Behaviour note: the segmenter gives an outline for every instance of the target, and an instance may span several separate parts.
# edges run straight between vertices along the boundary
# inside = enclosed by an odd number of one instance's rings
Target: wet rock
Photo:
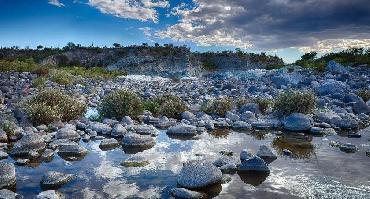
[[[140,135],[132,133],[127,133],[123,138],[122,142],[122,146],[128,148],[132,147],[135,148],[150,148],[155,145],[155,141],[152,136],[146,135]]]
[[[71,125],[66,125],[66,126],[58,130],[55,136],[56,139],[64,139],[75,140],[75,141],[80,139],[80,135],[77,132],[75,126]]]
[[[10,187],[14,185],[16,181],[15,169],[14,164],[5,162],[0,162],[0,189]]]
[[[53,159],[54,155],[54,151],[50,149],[46,149],[42,154],[41,156],[42,160],[47,161],[45,162],[49,162]]]
[[[358,149],[356,145],[349,143],[344,143],[346,144],[341,144],[339,147],[340,150],[346,153],[353,153],[357,152]]]
[[[247,150],[248,149],[243,149],[240,154],[240,160],[243,161],[248,159],[252,157],[252,153]]]
[[[45,149],[46,145],[43,140],[42,136],[35,134],[29,134],[24,136],[21,139],[15,143],[11,152],[11,155],[15,157],[23,157],[36,158],[40,156],[39,152],[41,152]]]
[[[214,165],[217,167],[221,167],[228,164],[234,163],[236,162],[234,158],[229,156],[222,156],[220,157],[213,162],[213,166]]]
[[[58,146],[58,155],[66,157],[81,157],[85,156],[88,152],[88,150],[81,146],[76,143],[63,143]]]
[[[229,174],[224,174],[222,175],[222,179],[221,183],[224,184],[231,182],[232,178]]]
[[[5,152],[1,150],[0,151],[0,160],[7,159],[8,158],[8,154]]]
[[[103,139],[100,144],[99,147],[99,148],[104,149],[112,149],[118,147],[120,145],[118,141],[116,139],[112,138],[110,139]]]
[[[175,198],[178,199],[203,199],[208,198],[207,195],[207,194],[195,191],[193,191],[183,188],[174,188],[170,190],[170,195]]]
[[[185,124],[181,124],[174,126],[168,129],[167,134],[167,135],[182,136],[193,136],[197,135],[197,130],[196,126],[189,125]]]
[[[247,111],[243,113],[240,115],[240,118],[242,121],[249,122],[256,119],[256,117],[254,113],[249,111]]]
[[[229,112],[226,112],[225,118],[226,118],[232,121],[233,122],[239,121],[240,119],[240,117],[236,114],[232,112],[228,111]]]
[[[277,156],[273,153],[271,149],[265,145],[261,145],[256,155],[261,158],[267,163],[270,163],[277,159]]]
[[[310,134],[318,136],[324,135],[325,133],[325,129],[318,127],[312,127],[310,130]]]
[[[8,138],[6,132],[1,129],[0,130],[0,143],[7,143],[8,142]]]
[[[252,157],[246,160],[242,161],[240,166],[239,167],[239,171],[256,171],[265,172],[269,172],[269,168],[268,167],[264,160],[257,156],[252,156]]]
[[[232,128],[236,130],[250,130],[252,129],[252,125],[243,121],[237,121],[233,123]]]
[[[53,171],[49,171],[42,177],[41,184],[42,189],[47,190],[51,189],[55,189],[59,188],[64,185],[68,183],[73,179],[73,175],[69,174],[64,174],[59,172]]]
[[[122,166],[127,167],[144,167],[150,164],[148,160],[147,161],[144,157],[138,156],[135,156],[131,157],[125,160],[121,163]]]
[[[109,135],[110,135],[110,134],[112,130],[112,128],[107,124],[96,122],[91,122],[88,128],[98,133],[98,134]]]
[[[44,191],[38,194],[36,198],[37,199],[60,199],[64,198],[61,193],[58,192],[54,190],[46,190],[48,191]]]
[[[222,172],[215,166],[211,163],[206,161],[202,161],[196,160],[198,161],[191,161],[184,163],[183,167],[178,177],[177,181],[178,185],[182,187],[191,189],[198,188],[204,188],[211,185],[216,184],[221,182],[222,178]]]
[[[1,189],[0,192],[0,198],[3,199],[22,199],[23,197],[21,195],[17,194],[12,191],[5,189]]]
[[[135,131],[137,134],[144,135],[152,135],[154,136],[158,134],[158,130],[152,125],[148,125],[144,124],[145,125],[140,125],[136,126]]]
[[[238,168],[236,164],[234,163],[231,163],[224,165],[220,167],[221,172],[223,173],[227,173],[229,174],[234,173],[236,172]]]
[[[252,122],[252,127],[259,130],[270,130],[276,128],[280,126],[280,121],[275,119],[266,119],[264,120],[260,120]]]
[[[290,150],[286,149],[283,149],[283,155],[287,156],[291,156],[293,154]]]
[[[28,164],[30,161],[29,159],[17,159],[15,163],[16,165],[21,166]]]
[[[115,124],[111,132],[111,136],[114,137],[118,137],[116,138],[123,137],[127,132],[127,131],[125,127],[124,128],[122,124]]]
[[[312,125],[311,118],[303,114],[299,113],[294,113],[284,118],[282,122],[284,129],[290,131],[308,131],[311,129]]]

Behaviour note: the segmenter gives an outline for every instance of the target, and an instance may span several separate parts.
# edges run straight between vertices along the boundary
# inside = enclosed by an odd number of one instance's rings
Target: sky
[[[351,47],[370,47],[370,5],[369,0],[185,0],[181,1],[171,0],[0,0],[0,46],[7,47],[14,46],[34,48],[38,45],[57,47],[63,47],[69,42],[85,45],[104,46],[110,46],[114,43],[129,45],[148,43],[152,45],[156,43],[162,44],[171,43],[177,45],[187,45],[193,51],[213,51],[232,50],[239,48],[247,52],[264,52],[282,57],[286,63],[290,63],[296,60],[305,52],[316,51],[322,54],[335,51],[339,51]]]

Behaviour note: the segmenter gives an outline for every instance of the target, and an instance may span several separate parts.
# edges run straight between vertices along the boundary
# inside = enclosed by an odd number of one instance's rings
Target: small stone
[[[282,120],[282,124],[283,124],[285,130],[292,131],[307,131],[311,129],[312,125],[310,117],[300,113],[294,113],[290,115]]]
[[[269,172],[269,169],[267,165],[264,160],[257,156],[254,156],[246,160],[242,161],[241,165],[239,166],[239,170],[242,171],[256,171],[265,172]]]
[[[224,173],[235,173],[237,170],[238,169],[236,164],[234,163],[231,163],[224,165],[220,167],[221,172]]]
[[[357,146],[350,143],[345,143],[347,144],[341,144],[339,147],[340,150],[346,153],[353,153],[357,152],[358,149]]]

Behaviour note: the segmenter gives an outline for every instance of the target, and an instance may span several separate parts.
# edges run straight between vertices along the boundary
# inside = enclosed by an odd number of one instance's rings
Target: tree
[[[307,53],[301,56],[301,59],[304,60],[314,60],[316,58],[317,54],[317,52],[309,52],[311,53]]]
[[[42,45],[38,45],[36,48],[38,49],[36,50],[40,50],[44,48]]]
[[[155,47],[159,47],[160,45],[157,43],[155,43]]]
[[[113,43],[113,47],[116,48],[121,48],[121,44],[117,43]]]

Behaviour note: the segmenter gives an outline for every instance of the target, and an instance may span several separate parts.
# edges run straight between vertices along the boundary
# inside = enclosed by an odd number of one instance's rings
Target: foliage
[[[65,71],[61,70],[53,70],[50,78],[51,78],[52,81],[61,85],[68,85],[72,84],[73,80],[73,76],[69,73]]]
[[[101,78],[110,79],[119,76],[126,75],[127,73],[120,71],[111,71],[104,69],[106,68],[96,67],[87,68],[83,67],[65,67],[61,68],[58,68],[58,70],[64,71],[74,76],[83,76],[81,77],[96,79]]]
[[[153,100],[145,100],[141,103],[143,104],[143,109],[149,111],[153,114],[155,115],[158,114],[159,110],[158,112],[160,105],[161,104],[159,104]]]
[[[178,119],[181,118],[181,113],[187,110],[188,108],[184,102],[178,97],[174,95],[170,94],[165,94],[160,96],[159,96],[152,100],[149,104],[147,103],[152,110],[150,110],[154,115],[159,116],[165,116]]]
[[[46,80],[46,78],[44,77],[38,77],[34,79],[33,78],[31,85],[33,88],[40,88],[44,87]]]
[[[130,91],[126,90],[119,90],[109,94],[103,98],[101,103],[99,106],[98,110],[100,114],[103,117],[119,119],[119,120],[126,116],[129,116],[135,118],[140,114],[142,113],[143,108],[141,100],[136,94]]]
[[[58,90],[47,90],[40,93],[34,97],[27,103],[25,108],[28,115],[31,120],[35,125],[44,124],[48,124],[59,120],[63,121],[68,121],[76,119],[82,115],[86,109],[86,105],[65,94]]]
[[[215,114],[219,116],[224,117],[227,111],[231,111],[233,107],[233,101],[228,97],[224,97],[222,98],[221,98],[209,101],[203,104],[201,108],[202,111],[208,114]]]
[[[49,74],[49,67],[45,66],[40,66],[33,72],[36,74],[40,77],[47,77]]]
[[[300,113],[307,114],[312,113],[315,107],[315,97],[314,93],[305,91],[304,92],[294,91],[288,91],[281,94],[276,98],[274,106],[274,110],[279,114],[285,116],[285,115],[289,115],[293,113]]]
[[[33,59],[30,58],[23,61],[17,60],[17,59],[12,61],[4,60],[0,60],[0,72],[9,72],[7,71],[16,72],[32,72],[37,70],[38,68],[37,64],[35,63]]]
[[[363,89],[358,91],[355,93],[365,101],[363,102],[366,102],[370,100],[370,90],[366,89]]]
[[[8,137],[9,136],[14,136],[15,134],[15,132],[16,124],[13,122],[7,120],[3,122],[1,126],[2,130],[4,130]]]
[[[214,63],[211,59],[207,59],[203,61],[202,64],[203,69],[208,71],[212,71],[216,70],[216,67]]]
[[[321,72],[324,71],[327,63],[324,61],[320,59],[316,59],[317,53],[315,52],[309,52],[311,53],[307,53],[301,56],[301,59],[296,61],[296,64],[305,68],[312,68],[317,70]]]
[[[271,104],[272,106],[272,101],[268,99],[259,97],[256,98],[252,101],[255,101],[253,102],[259,105],[259,108],[262,113],[266,113],[268,108],[270,107]]]

